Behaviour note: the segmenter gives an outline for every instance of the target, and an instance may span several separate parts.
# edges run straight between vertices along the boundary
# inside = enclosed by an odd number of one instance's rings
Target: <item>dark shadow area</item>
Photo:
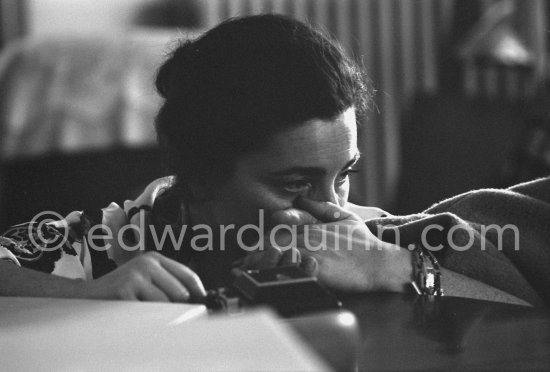
[[[144,187],[153,180],[164,175],[158,150],[153,147],[136,149],[115,149],[107,151],[71,154],[56,154],[35,158],[20,159],[4,163],[1,168],[2,192],[2,199],[0,203],[0,228],[3,229],[10,225],[31,220],[34,215],[42,211],[54,211],[63,215],[75,210],[94,209],[106,207],[112,201],[122,204],[125,200],[137,197]]]

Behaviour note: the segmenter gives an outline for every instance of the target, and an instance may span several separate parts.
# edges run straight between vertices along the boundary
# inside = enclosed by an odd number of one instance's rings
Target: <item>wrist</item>
[[[404,293],[408,291],[410,287],[410,284],[414,276],[413,274],[412,253],[408,250],[392,244],[389,244],[387,248],[390,253],[386,270],[381,274],[386,277],[382,279],[382,283],[385,283],[384,290],[394,292]]]

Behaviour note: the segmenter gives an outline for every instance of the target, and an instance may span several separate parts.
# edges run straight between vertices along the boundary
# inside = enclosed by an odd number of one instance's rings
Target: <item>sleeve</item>
[[[28,222],[12,226],[0,236],[0,257],[10,261],[19,266],[43,272],[71,278],[86,278],[86,274],[82,259],[86,257],[82,244],[82,237],[79,233],[78,225],[81,219],[81,212],[73,212],[64,218],[56,213],[49,212],[38,214],[36,218]]]
[[[166,177],[153,181],[136,200],[127,200],[122,208],[115,202],[102,209],[71,212],[65,217],[53,212],[44,212],[39,214],[29,222],[13,226],[0,235],[0,260],[7,260],[19,266],[43,272],[70,278],[95,279],[106,274],[145,251],[144,233],[151,209],[155,199],[160,192],[171,185],[173,177]]]

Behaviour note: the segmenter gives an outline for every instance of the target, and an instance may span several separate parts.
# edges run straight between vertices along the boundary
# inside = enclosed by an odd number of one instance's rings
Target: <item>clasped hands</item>
[[[358,215],[329,202],[318,202],[301,197],[294,204],[294,208],[278,211],[272,215],[273,229],[266,235],[261,249],[251,252],[236,264],[241,269],[262,269],[293,264],[298,264],[309,273],[318,277],[319,281],[334,290],[345,292],[387,291],[402,292],[410,281],[412,270],[410,252],[397,246],[378,239],[368,228]]]

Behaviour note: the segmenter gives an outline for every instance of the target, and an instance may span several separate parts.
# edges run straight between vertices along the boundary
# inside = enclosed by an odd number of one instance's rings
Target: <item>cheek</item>
[[[265,185],[261,184],[257,184],[252,187],[248,187],[244,193],[242,189],[233,196],[231,206],[232,211],[227,214],[227,220],[232,215],[234,219],[233,223],[241,225],[250,223],[257,224],[259,216],[259,210],[263,210],[264,221],[266,226],[269,226],[271,215],[276,211],[292,207],[293,202],[293,198],[287,197],[280,195]]]
[[[349,195],[350,186],[350,182],[346,181],[337,191],[338,203],[338,205],[342,207],[347,203]]]
[[[265,190],[258,194],[255,200],[255,205],[256,215],[261,208],[264,212],[264,218],[265,226],[269,228],[271,225],[271,217],[273,213],[282,210],[287,209],[292,207],[295,197],[283,196],[277,193],[270,190]]]

